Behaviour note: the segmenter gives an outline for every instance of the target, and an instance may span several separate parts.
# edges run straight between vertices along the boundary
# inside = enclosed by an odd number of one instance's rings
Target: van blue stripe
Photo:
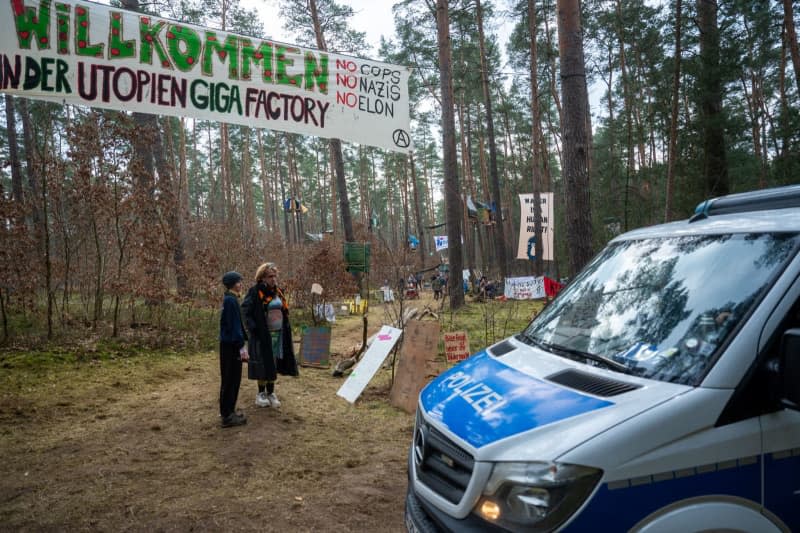
[[[543,380],[531,377],[500,362],[483,351],[439,376],[421,392],[421,403],[427,414],[440,422],[456,435],[478,448],[516,434],[565,419],[609,406],[613,403],[576,392]]]
[[[660,480],[655,476],[649,476],[629,481],[627,488],[611,488],[605,483],[601,486],[578,516],[567,527],[564,531],[627,531],[642,519],[674,502],[688,498],[711,495],[726,495],[740,497],[751,501],[758,505],[760,498],[761,457],[756,457],[751,461],[733,461],[734,467],[700,473],[698,469],[686,469],[694,474],[682,477],[681,472],[673,472],[673,478]]]

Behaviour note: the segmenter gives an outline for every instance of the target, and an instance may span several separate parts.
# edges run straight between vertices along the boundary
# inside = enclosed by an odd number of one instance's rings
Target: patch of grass
[[[544,306],[543,301],[523,300],[510,300],[506,301],[490,300],[486,302],[468,301],[464,307],[454,312],[446,312],[442,318],[442,331],[459,331],[464,330],[469,333],[470,345],[473,352],[521,331]]]

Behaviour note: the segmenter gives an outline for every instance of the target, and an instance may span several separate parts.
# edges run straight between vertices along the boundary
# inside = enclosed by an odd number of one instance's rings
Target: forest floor
[[[333,531],[342,532],[403,531],[403,509],[407,478],[406,458],[413,427],[413,416],[388,404],[391,370],[381,369],[353,406],[335,394],[344,379],[332,377],[330,369],[302,368],[299,378],[279,376],[276,391],[283,404],[279,409],[255,407],[255,384],[243,377],[238,406],[249,418],[246,426],[220,429],[217,399],[219,383],[218,355],[213,351],[188,355],[163,353],[125,358],[74,360],[56,366],[38,367],[17,363],[5,353],[0,358],[0,530],[27,531]],[[331,352],[344,353],[361,342],[362,324],[358,316],[338,319],[333,331]],[[369,335],[380,329],[386,311],[376,304],[370,314]]]

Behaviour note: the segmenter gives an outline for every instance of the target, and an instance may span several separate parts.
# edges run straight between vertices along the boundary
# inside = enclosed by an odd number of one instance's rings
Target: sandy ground
[[[255,384],[243,379],[238,406],[249,418],[246,426],[221,430],[217,413],[218,363],[216,352],[187,356],[170,355],[67,364],[40,376],[4,364],[0,369],[0,529],[10,531],[335,531],[340,532],[403,531],[403,508],[406,485],[406,455],[412,432],[413,416],[388,405],[389,370],[381,370],[354,406],[336,396],[343,379],[331,377],[330,370],[302,369],[300,378],[280,378],[276,390],[283,403],[279,410],[254,406]],[[350,346],[360,339],[360,321],[334,331],[334,345]],[[378,329],[381,321],[373,319],[370,334]]]

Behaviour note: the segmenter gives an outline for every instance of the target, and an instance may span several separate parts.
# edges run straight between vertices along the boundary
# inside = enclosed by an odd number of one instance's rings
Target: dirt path
[[[388,405],[389,371],[381,370],[354,407],[335,395],[343,380],[330,377],[330,370],[302,369],[300,378],[280,378],[276,390],[284,405],[278,410],[254,407],[255,385],[244,378],[238,405],[248,416],[247,426],[220,430],[217,417],[218,361],[215,353],[205,353],[190,357],[165,356],[65,366],[45,376],[32,376],[19,369],[0,368],[0,455],[0,529],[22,531],[60,530],[148,531],[403,531],[402,514],[406,480],[406,455],[413,424],[412,416]]]

